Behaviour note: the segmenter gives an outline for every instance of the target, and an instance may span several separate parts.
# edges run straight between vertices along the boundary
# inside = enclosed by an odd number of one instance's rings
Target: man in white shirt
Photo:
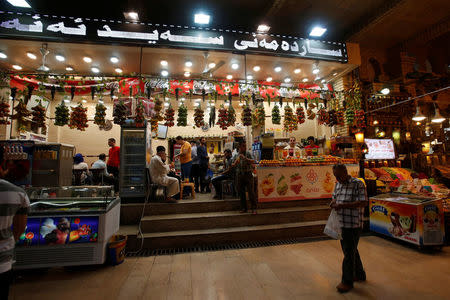
[[[178,179],[172,177],[166,176],[170,171],[171,167],[165,163],[167,158],[164,146],[158,146],[156,150],[157,150],[157,154],[151,159],[150,166],[150,174],[152,181],[157,184],[162,185],[167,187],[167,202],[175,202],[177,201],[172,197],[176,195],[180,192],[180,187]]]
[[[289,145],[284,148],[284,149],[289,151],[288,156],[295,157],[299,158],[298,157],[300,154],[301,149],[297,146],[296,142],[296,138],[295,137],[291,137],[289,141]]]
[[[99,159],[92,164],[91,169],[91,170],[98,169],[103,169],[103,182],[114,185],[114,189],[116,193],[119,191],[118,183],[118,179],[114,178],[113,174],[109,174],[107,171],[106,158],[106,154],[103,153],[98,156]]]

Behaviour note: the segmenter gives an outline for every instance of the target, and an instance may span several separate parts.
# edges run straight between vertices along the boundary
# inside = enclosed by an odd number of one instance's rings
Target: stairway
[[[141,224],[141,228],[144,238],[143,245],[144,249],[163,249],[202,246],[216,244],[222,244],[253,241],[262,241],[302,237],[306,238],[323,236],[323,230],[330,211],[328,204],[330,199],[308,200],[262,203],[258,203],[258,214],[254,215],[249,213],[243,214],[239,212],[240,207],[239,200],[212,200],[207,197],[211,195],[200,195],[197,200],[184,200],[178,203],[169,204],[163,203],[148,203]],[[128,252],[140,248],[141,242],[138,238],[136,226],[128,228]],[[127,210],[127,205],[122,205],[122,210]],[[135,207],[135,214],[139,211]]]

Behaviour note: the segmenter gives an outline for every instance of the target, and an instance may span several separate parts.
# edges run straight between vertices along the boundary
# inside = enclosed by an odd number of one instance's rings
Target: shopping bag
[[[330,237],[338,240],[342,239],[342,231],[338,216],[335,210],[333,209],[330,214],[323,233]]]

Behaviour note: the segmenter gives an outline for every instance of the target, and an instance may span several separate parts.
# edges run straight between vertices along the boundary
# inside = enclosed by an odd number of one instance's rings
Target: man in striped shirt
[[[24,190],[4,180],[0,179],[0,299],[8,299],[9,289],[12,277],[11,271],[13,260],[13,255],[15,243],[24,231],[25,231],[27,219],[27,215],[30,204],[28,197]]]

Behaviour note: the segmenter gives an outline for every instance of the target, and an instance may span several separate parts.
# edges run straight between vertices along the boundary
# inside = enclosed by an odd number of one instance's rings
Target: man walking
[[[116,141],[114,138],[110,138],[109,140],[108,138],[108,146],[110,147],[109,151],[109,155],[107,163],[107,172],[112,175],[116,178],[118,178],[119,174],[120,158],[120,147],[116,146]]]
[[[342,278],[341,282],[336,288],[341,293],[345,293],[351,290],[355,281],[366,281],[366,274],[361,261],[359,253],[357,248],[363,224],[363,211],[367,204],[367,196],[366,189],[363,182],[356,178],[351,177],[348,173],[345,165],[339,163],[333,167],[333,172],[337,181],[330,205],[337,212],[342,229],[342,234],[341,247],[344,255],[344,259],[342,265]]]
[[[26,227],[28,209],[30,205],[28,197],[24,190],[4,180],[0,179],[0,299],[8,299],[9,289],[12,279],[12,271],[13,255],[15,243],[24,232]]]

